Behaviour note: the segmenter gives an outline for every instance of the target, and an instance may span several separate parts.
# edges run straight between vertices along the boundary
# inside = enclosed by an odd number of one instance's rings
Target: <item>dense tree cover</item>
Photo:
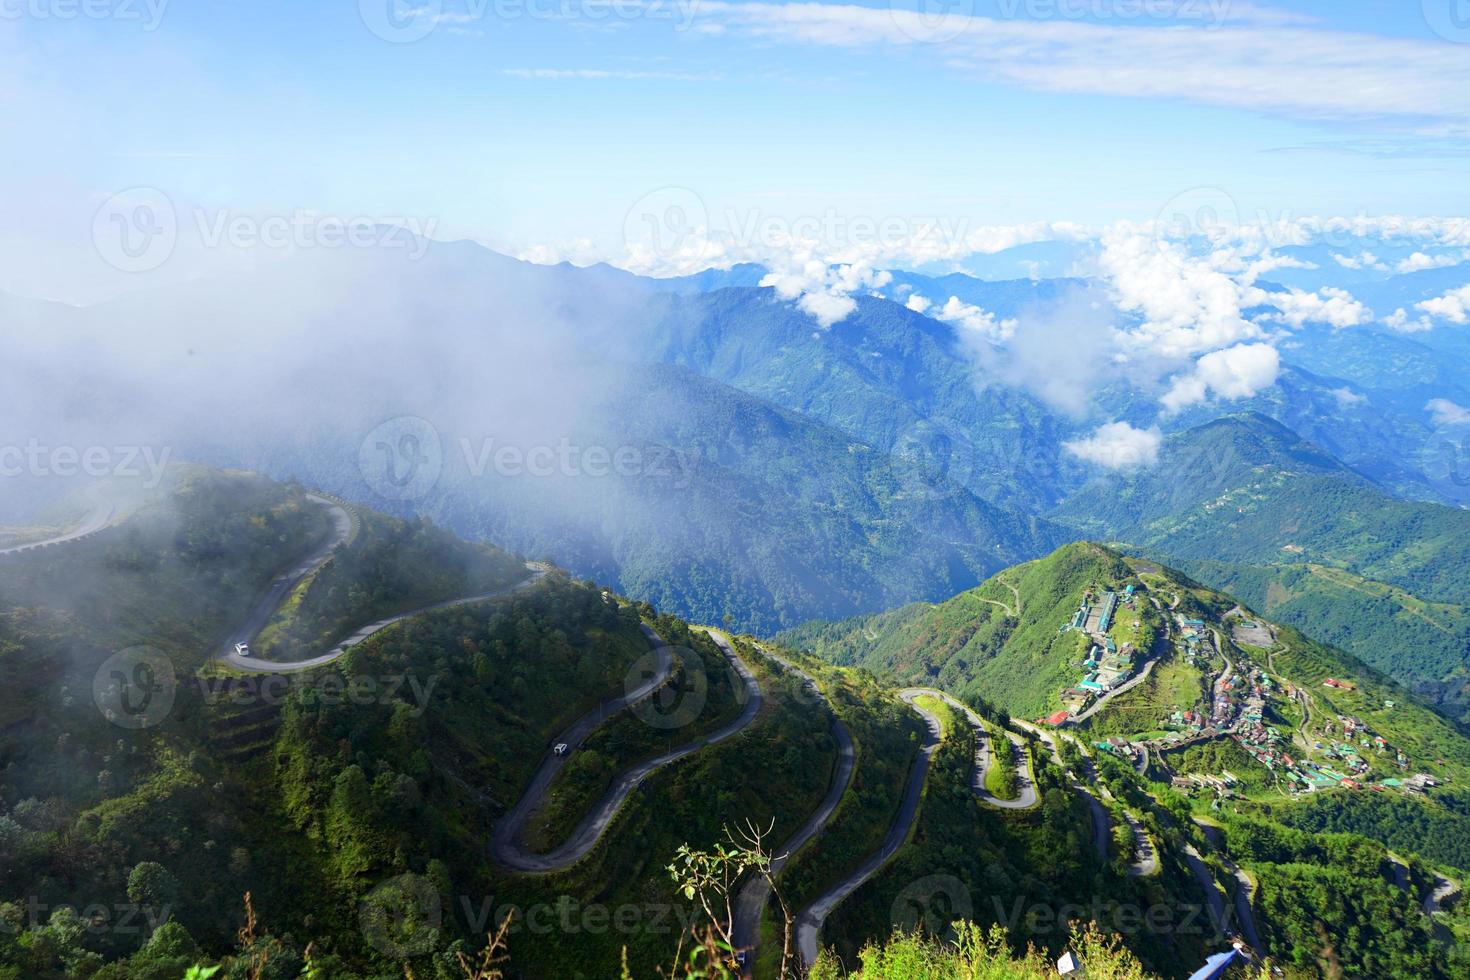
[[[1273,819],[1297,829],[1322,833],[1353,833],[1379,841],[1399,854],[1418,854],[1427,859],[1463,870],[1470,869],[1470,794],[1462,789],[1435,792],[1434,806],[1422,801],[1377,795],[1345,794],[1320,794],[1297,806],[1272,807],[1269,812]]]
[[[467,544],[423,517],[404,521],[370,513],[361,515],[359,534],[309,580],[303,583],[258,641],[256,655],[281,660],[301,659],[331,647],[358,626],[428,604],[492,592],[527,576],[521,560],[491,546]]]
[[[1254,819],[1233,817],[1224,824],[1227,846],[1231,855],[1260,881],[1257,902],[1267,944],[1277,957],[1300,968],[1332,975],[1399,977],[1460,977],[1470,965],[1463,947],[1453,947],[1435,938],[1433,921],[1420,910],[1416,894],[1405,891],[1384,875],[1385,853],[1383,846],[1353,834],[1310,833]]]
[[[1115,864],[1098,859],[1092,845],[1090,815],[1060,772],[1048,763],[1035,766],[1041,804],[1030,811],[1000,811],[981,804],[972,791],[974,745],[971,727],[941,705],[946,722],[944,740],[936,753],[912,842],[882,872],[852,895],[829,919],[824,938],[844,962],[856,965],[860,948],[872,937],[886,937],[895,927],[925,929],[930,935],[953,938],[954,921],[966,918],[983,926],[1003,925],[1015,953],[1032,944],[1055,958],[1068,943],[1072,930],[1095,919],[1104,931],[1126,931],[1129,950],[1164,975],[1180,975],[1200,962],[1212,936],[1188,876],[1138,879],[1121,874]],[[1168,914],[1156,913],[1152,928],[1143,924],[1144,912],[1155,905]]]
[[[816,671],[821,679],[834,710],[847,727],[855,746],[856,760],[850,788],[827,827],[810,845],[792,857],[782,875],[782,886],[790,906],[800,909],[858,866],[880,847],[902,799],[905,782],[918,748],[922,723],[914,712],[863,671]]]

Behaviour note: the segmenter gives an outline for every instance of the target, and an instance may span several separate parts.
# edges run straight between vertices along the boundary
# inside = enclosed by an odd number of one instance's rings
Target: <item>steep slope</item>
[[[866,667],[905,685],[935,685],[959,697],[976,699],[1028,718],[1053,709],[1059,692],[1085,653],[1081,633],[1060,633],[1057,626],[1070,620],[1085,590],[1095,586],[1108,587],[1127,578],[1131,570],[1119,554],[1086,542],[1066,545],[1045,558],[1007,569],[976,588],[935,605],[915,604],[884,613],[833,623],[812,623],[781,633],[778,640],[836,663]]]
[[[1318,562],[1402,587],[1427,600],[1457,602],[1470,591],[1470,510],[1394,499],[1363,477],[1271,419],[1255,414],[1226,417],[1169,438],[1161,452],[1161,465],[1132,474],[1098,480],[1067,500],[1054,516],[1087,536],[1109,536],[1171,559],[1255,564]]]
[[[917,314],[897,303],[872,297],[859,297],[854,314],[818,333],[810,317],[769,290],[727,289],[705,295],[668,297],[643,335],[650,356],[687,367],[792,410],[817,418],[876,448],[913,458],[938,477],[958,481],[982,497],[1034,509],[1058,500],[1062,473],[1075,480],[1081,472],[1061,456],[1060,443],[1071,427],[1027,393],[1001,378],[987,378],[957,327]],[[1067,283],[970,283],[996,316],[1011,316],[1032,304],[1051,300],[1067,289]]]

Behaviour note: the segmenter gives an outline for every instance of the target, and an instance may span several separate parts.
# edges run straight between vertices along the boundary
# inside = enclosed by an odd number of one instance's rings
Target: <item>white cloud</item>
[[[1175,412],[1213,396],[1228,400],[1250,397],[1274,384],[1279,374],[1280,353],[1268,343],[1241,344],[1199,357],[1191,373],[1177,376],[1161,401],[1166,411]]]
[[[1162,437],[1159,428],[1140,429],[1121,421],[1101,425],[1091,436],[1062,443],[1064,450],[1074,456],[1108,469],[1121,470],[1151,466],[1157,463]]]
[[[1400,308],[1383,321],[1389,328],[1402,333],[1413,333],[1424,332],[1434,329],[1434,322],[1428,317],[1412,318],[1406,309]]]
[[[917,293],[912,293],[907,299],[905,303],[906,308],[916,313],[923,314],[932,306],[932,301]]]
[[[1007,19],[961,16],[952,11],[936,18],[930,12],[839,4],[795,3],[734,3],[727,0],[703,0],[696,16],[763,39],[828,47],[911,49],[920,44],[935,52],[932,59],[989,81],[1000,81],[1036,90],[1178,100],[1291,115],[1310,119],[1399,120],[1404,127],[1439,136],[1470,133],[1470,107],[1463,95],[1470,87],[1470,61],[1456,44],[1324,29],[1307,29],[1244,19],[1218,29],[1089,23],[1062,19]]]
[[[1346,387],[1329,391],[1340,407],[1345,408],[1355,404],[1363,403],[1367,401],[1367,397]]]
[[[1470,321],[1470,284],[1451,291],[1439,297],[1416,304],[1416,308],[1431,316],[1446,320],[1455,324],[1463,325]]]
[[[1280,320],[1298,329],[1308,322],[1327,323],[1337,330],[1369,323],[1373,318],[1372,312],[1345,290],[1333,287],[1325,287],[1317,294],[1293,288],[1285,293],[1270,294],[1270,302],[1281,310]]]
[[[1124,333],[1123,339],[1134,348],[1168,358],[1182,358],[1248,339],[1260,338],[1264,332],[1242,315],[1243,306],[1255,304],[1268,294],[1237,281],[1207,259],[1191,256],[1182,245],[1164,241],[1126,225],[1110,230],[1103,238],[1099,266],[1112,289],[1115,303],[1122,310],[1140,315],[1142,324]]]
[[[859,291],[872,292],[892,282],[892,273],[873,269],[866,263],[854,263],[832,267],[822,260],[809,255],[804,258],[794,258],[782,268],[774,268],[759,281],[760,286],[774,288],[778,296],[785,300],[795,300],[799,309],[811,316],[825,330],[850,315],[857,305],[851,294]]]
[[[977,306],[964,303],[955,296],[950,296],[944,306],[938,311],[931,314],[935,319],[950,323],[983,336],[992,342],[999,343],[1008,340],[1014,335],[1017,324],[1015,319],[997,320],[995,315]]]
[[[1438,426],[1457,426],[1470,425],[1470,410],[1448,399],[1439,398],[1430,400],[1424,408],[1431,413],[1434,424]]]
[[[1394,268],[1395,273],[1402,274],[1457,265],[1464,261],[1464,257],[1448,254],[1441,254],[1432,256],[1422,251],[1416,251],[1406,258],[1397,263]]]

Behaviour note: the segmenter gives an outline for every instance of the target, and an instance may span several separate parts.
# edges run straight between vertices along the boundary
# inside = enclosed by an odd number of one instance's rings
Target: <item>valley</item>
[[[1119,903],[1134,894],[1201,909],[1208,933],[1138,933],[1129,948],[1164,974],[1237,937],[1255,964],[1298,969],[1296,923],[1279,908],[1295,887],[1253,840],[1310,801],[1375,797],[1433,811],[1458,805],[1438,795],[1470,778],[1470,745],[1407,692],[1389,687],[1351,661],[1155,563],[1082,543],[1009,570],[950,603],[813,627],[768,640],[688,627],[646,605],[570,581],[555,567],[492,563],[510,584],[468,599],[444,598],[353,628],[311,660],[221,657],[196,669],[239,679],[274,671],[293,692],[265,718],[275,732],[255,751],[228,750],[235,765],[277,785],[290,849],[330,888],[392,910],[435,881],[477,879],[533,905],[537,895],[577,895],[610,864],[627,867],[638,892],[655,886],[663,863],[639,861],[633,837],[675,786],[718,785],[735,797],[688,823],[659,818],[661,848],[736,843],[735,826],[762,827],[773,851],[730,851],[760,863],[715,888],[732,909],[723,925],[744,973],[765,979],[802,966],[815,976],[885,935],[874,915],[914,881],[943,880],[945,915],[992,919],[979,881],[936,843],[960,831],[999,851],[1024,853],[1058,898],[1108,879]],[[430,640],[552,604],[620,634],[623,693],[608,697],[620,667],[594,668],[581,692],[520,737],[528,760],[486,780],[488,756],[452,724],[469,690],[444,703],[323,702],[314,674],[398,671],[449,649]],[[262,565],[263,591],[238,601],[237,635],[252,643],[268,621],[281,637],[303,635],[294,620],[322,600],[314,593],[334,574],[365,567],[354,554],[401,533],[368,512],[300,492],[297,506],[313,528],[280,573]],[[1388,876],[1362,900],[1394,903],[1394,929],[1460,928],[1456,897],[1465,869],[1453,852],[1404,854],[1397,841]],[[410,848],[427,858],[455,840],[485,855],[434,868],[412,861],[383,865],[384,846],[406,831],[394,810],[405,806],[431,817],[432,832]],[[382,751],[371,786],[357,765],[331,761],[313,728],[347,721]],[[675,935],[641,931],[567,937],[592,964],[623,946],[651,967]],[[478,653],[451,670],[450,687],[521,666],[487,660],[475,627],[453,646]],[[739,761],[782,731],[820,736],[809,749],[789,740],[784,762],[754,771]],[[170,754],[145,726],[139,789]],[[993,661],[1026,663],[1026,686],[985,684]],[[812,858],[847,836],[843,863],[812,882]],[[324,789],[313,771],[336,768],[326,823],[313,813]],[[190,739],[192,708],[161,723],[170,740]],[[414,943],[368,931],[369,948],[392,953]],[[541,953],[512,938],[509,952],[534,971]],[[1437,941],[1397,951],[1448,964]],[[1386,844],[1345,836],[1341,846],[1387,855]],[[1064,919],[1029,940],[1067,944]],[[1304,852],[1291,859],[1322,874],[1344,873]],[[267,887],[260,896],[288,914],[293,902]],[[942,932],[933,904],[924,899],[919,919]],[[452,815],[466,805],[488,817],[467,825]],[[782,779],[782,796],[758,803],[772,777]],[[872,742],[874,732],[907,732],[904,741]],[[822,763],[795,777],[817,746]],[[393,884],[358,891],[386,872]],[[209,934],[197,911],[182,919]],[[873,795],[875,773],[893,790]],[[188,477],[177,494],[212,478]],[[1347,873],[1368,873],[1356,856]]]

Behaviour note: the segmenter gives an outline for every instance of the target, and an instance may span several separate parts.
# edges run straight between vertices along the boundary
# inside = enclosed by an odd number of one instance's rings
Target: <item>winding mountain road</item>
[[[901,697],[923,717],[927,730],[925,739],[912,765],[898,812],[880,848],[852,873],[815,900],[797,916],[796,939],[799,957],[806,968],[810,970],[820,952],[820,938],[825,921],[838,905],[881,870],[897,853],[907,839],[916,819],[932,759],[941,742],[942,727],[939,717],[916,703],[918,697],[936,692],[913,689],[901,692]]]
[[[779,873],[791,857],[814,838],[829,822],[849,787],[855,766],[855,747],[849,731],[831,707],[825,695],[812,677],[790,662],[762,646],[757,647],[763,654],[803,680],[810,692],[827,707],[831,715],[831,734],[838,747],[838,758],[827,793],[818,808],[795,834],[783,844],[778,854],[772,857],[769,870],[772,878]],[[760,940],[760,920],[771,896],[771,887],[765,876],[755,874],[737,893],[732,933],[735,948],[747,952],[746,975],[756,959]]]
[[[1065,763],[1060,752],[1057,735],[1048,730],[1018,719],[1012,719],[1012,723],[1023,730],[1030,733],[1048,745],[1053,762],[1066,775],[1070,787],[1083,798],[1091,816],[1094,849],[1099,857],[1104,860],[1108,858],[1111,829],[1111,821],[1107,811],[1098,798]],[[1097,774],[1091,768],[1091,759],[1084,745],[1070,736],[1061,736],[1067,738],[1079,751],[1084,761],[1084,775],[1089,783],[1097,784]]]
[[[341,653],[330,654],[297,663],[278,664],[241,656],[235,652],[236,644],[253,642],[298,585],[328,562],[337,548],[350,539],[354,526],[352,517],[345,507],[323,496],[307,493],[307,499],[327,509],[333,523],[333,530],[326,540],[295,566],[275,578],[267,590],[256,602],[225,645],[220,657],[237,669],[257,673],[289,672],[309,669],[335,660]]]
[[[744,730],[754,720],[764,703],[756,676],[721,635],[710,634],[746,688],[746,699],[740,715],[717,731],[636,765],[617,776],[601,801],[586,815],[566,841],[547,854],[532,854],[517,841],[528,818],[540,805],[553,780],[570,757],[548,752],[519,801],[497,824],[490,843],[491,859],[511,870],[530,873],[554,872],[572,866],[594,848],[630,794],[653,773],[687,756],[728,739]],[[575,747],[611,716],[653,695],[669,679],[673,660],[666,643],[650,627],[642,627],[654,649],[658,664],[652,675],[634,689],[595,708],[552,741]]]
[[[910,688],[900,692],[905,701],[912,703],[911,697],[926,695],[940,699],[965,716],[976,733],[976,757],[972,788],[976,796],[989,805],[1008,810],[1023,810],[1033,808],[1040,800],[1030,768],[1025,763],[1025,743],[1022,737],[1012,732],[1004,732],[1011,744],[1019,794],[1015,800],[1004,800],[994,796],[985,788],[986,778],[991,766],[990,743],[984,721],[970,708],[944,692],[929,688]]]
[[[0,556],[25,553],[75,541],[88,537],[109,526],[116,515],[116,506],[109,501],[101,500],[78,524],[66,531],[46,539],[0,549]]]

